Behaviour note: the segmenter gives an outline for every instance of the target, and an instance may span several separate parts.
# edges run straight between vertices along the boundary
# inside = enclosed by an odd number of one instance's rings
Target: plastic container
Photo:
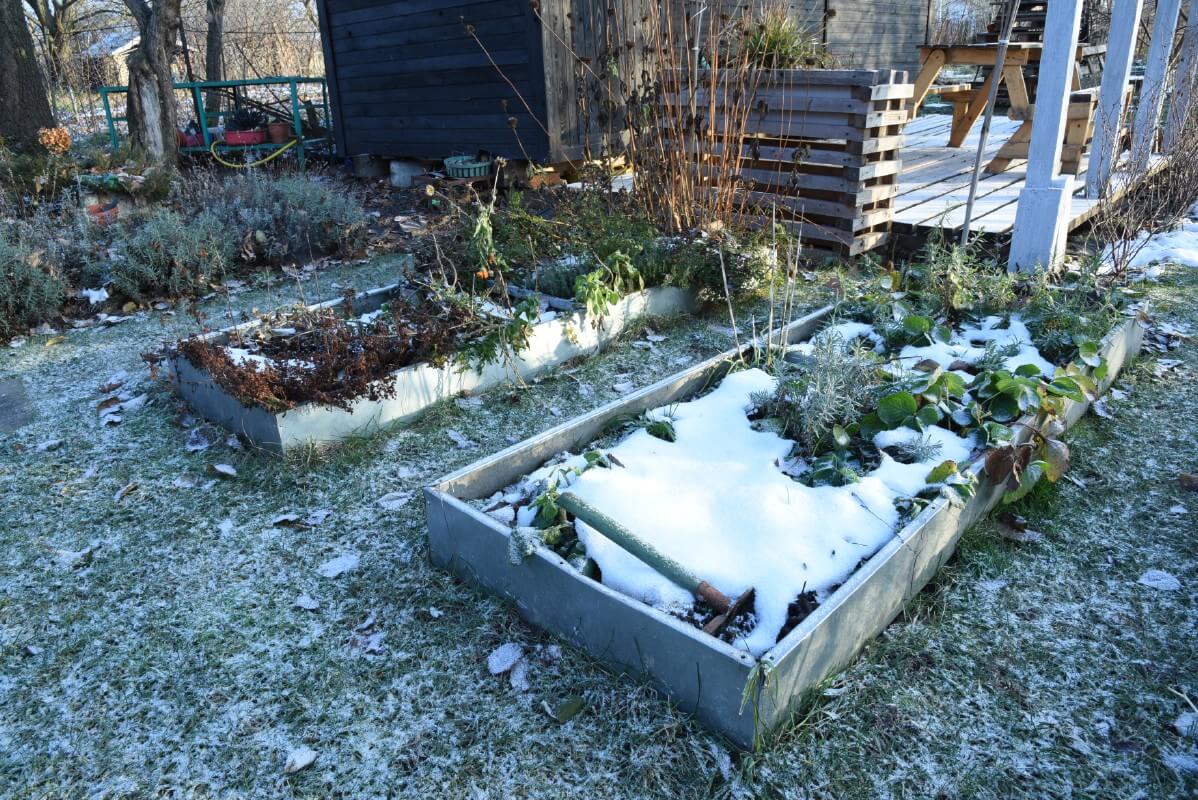
[[[444,159],[444,163],[447,174],[452,178],[475,178],[488,176],[491,169],[491,160],[480,161],[471,156],[459,155]]]
[[[262,130],[255,130],[251,131],[226,131],[225,136],[225,143],[229,145],[244,146],[262,144],[266,139],[266,132]]]

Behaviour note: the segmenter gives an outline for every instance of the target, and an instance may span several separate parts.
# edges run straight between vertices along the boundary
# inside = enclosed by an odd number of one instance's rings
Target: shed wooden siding
[[[641,83],[646,62],[646,22],[651,16],[650,5],[663,0],[557,0],[541,3],[546,117],[552,161],[574,160],[584,157],[589,143],[592,157],[601,156],[605,138],[622,131],[622,100],[627,97],[630,87]],[[609,72],[602,62],[613,53],[617,53],[621,69]],[[581,65],[575,55],[585,60]]]
[[[828,8],[836,12],[826,20],[825,44],[844,67],[855,68],[906,70],[913,76],[919,69],[919,47],[927,43],[931,10],[928,0],[828,0]]]
[[[540,32],[525,0],[319,0],[318,5],[339,153],[432,158],[482,149],[511,158],[522,158],[521,142],[535,159],[548,151],[547,137],[538,122],[545,117]],[[464,22],[472,26],[488,53],[466,32]],[[519,140],[508,124],[515,117]],[[525,108],[521,95],[532,108],[536,119]]]
[[[694,0],[544,0],[540,5],[546,29],[530,10],[528,0],[317,0],[338,154],[345,156],[369,154],[387,157],[435,158],[484,150],[513,159],[528,157],[539,162],[557,162],[582,156],[587,140],[598,155],[606,129],[619,128],[601,121],[594,96],[584,98],[591,111],[589,118],[579,107],[580,95],[596,85],[594,78],[584,76],[570,49],[591,60],[591,70],[600,71],[596,57],[617,45],[611,33],[635,39],[633,52],[641,52],[650,6],[669,2],[676,20],[694,12]],[[798,21],[822,39],[846,68],[916,70],[919,48],[927,39],[931,0],[793,0],[787,5]],[[464,28],[471,24],[488,52],[484,52]],[[636,82],[639,70],[630,69],[627,78]]]

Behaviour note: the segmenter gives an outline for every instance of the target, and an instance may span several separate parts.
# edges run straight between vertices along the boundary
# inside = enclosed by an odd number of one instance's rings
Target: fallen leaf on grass
[[[463,396],[455,399],[455,404],[462,410],[467,410],[480,409],[483,405],[483,401],[481,397],[475,396]]]
[[[301,522],[310,527],[314,527],[322,524],[333,512],[329,509],[318,509],[308,513]]]
[[[458,431],[453,429],[450,429],[445,432],[449,439],[455,443],[461,449],[469,449],[477,446],[474,442]]]
[[[1043,539],[1043,534],[1028,528],[1026,519],[1021,516],[1009,513],[1003,513],[998,519],[996,526],[998,533],[1002,538],[1019,543],[1034,543]]]
[[[218,436],[210,426],[200,426],[191,430],[185,443],[185,449],[189,452],[199,452],[208,449],[211,445],[217,441]]]
[[[386,494],[377,501],[379,506],[389,511],[400,511],[413,497],[413,492],[397,491]]]
[[[97,549],[95,546],[90,546],[82,550],[76,551],[61,549],[56,549],[53,551],[55,565],[63,569],[72,569],[76,567],[85,565],[91,562]]]
[[[542,701],[542,707],[545,712],[557,722],[563,724],[567,722],[578,714],[582,709],[584,705],[584,701],[582,697],[578,696],[571,696],[553,706],[549,705],[548,701]]]
[[[62,439],[51,439],[38,444],[36,447],[37,452],[47,452],[57,450],[62,445],[63,441]]]
[[[1180,504],[1175,504],[1169,508],[1169,513],[1175,515],[1184,515],[1188,513],[1188,509],[1184,505]]]
[[[623,394],[629,393],[635,390],[635,384],[631,382],[625,381],[621,382],[613,383],[611,387],[614,391]]]
[[[510,642],[502,645],[493,651],[487,658],[487,664],[490,674],[497,675],[504,673],[513,668],[515,664],[523,658],[524,650],[521,644]]]
[[[235,468],[228,464],[219,463],[221,464],[212,464],[209,468],[210,472],[220,477],[232,478],[237,476],[237,472]]]
[[[318,574],[327,578],[335,578],[343,574],[357,569],[360,563],[360,557],[355,553],[347,553],[324,562],[317,569]]]
[[[509,674],[509,681],[510,685],[514,690],[522,692],[529,691],[531,687],[529,676],[529,664],[527,660],[522,658],[514,664]]]
[[[1114,415],[1110,410],[1105,401],[1100,399],[1094,402],[1091,407],[1095,414],[1101,418],[1106,419],[1113,419]]]
[[[1151,569],[1144,572],[1138,580],[1138,583],[1162,591],[1175,591],[1181,588],[1181,582],[1173,575],[1162,570],[1155,569]]]
[[[129,483],[119,490],[114,497],[114,502],[120,503],[119,502],[138,488],[138,483],[135,481]]]
[[[313,611],[319,609],[320,605],[319,601],[306,594],[301,594],[295,601],[295,606],[304,610]]]
[[[309,766],[315,761],[317,754],[315,751],[309,748],[304,747],[293,750],[288,754],[283,770],[285,774],[293,774]]]

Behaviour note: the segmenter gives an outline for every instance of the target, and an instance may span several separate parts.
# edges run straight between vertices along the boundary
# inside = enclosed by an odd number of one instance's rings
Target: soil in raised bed
[[[177,346],[179,353],[195,366],[209,374],[220,387],[247,406],[259,406],[275,413],[312,402],[349,410],[355,400],[364,397],[374,401],[395,397],[394,383],[380,379],[397,370],[422,362],[444,364],[462,342],[480,334],[490,322],[465,304],[429,293],[410,295],[398,293],[376,314],[354,317],[351,292],[344,304],[333,308],[309,309],[270,318],[242,338],[226,342],[198,336],[180,341]]]

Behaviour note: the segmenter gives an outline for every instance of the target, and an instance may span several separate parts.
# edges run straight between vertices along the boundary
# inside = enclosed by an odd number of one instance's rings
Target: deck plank
[[[960,149],[946,146],[952,118],[946,115],[926,115],[911,121],[905,131],[906,144],[901,152],[902,166],[898,179],[899,188],[895,200],[895,224],[924,233],[939,229],[957,232],[964,223],[964,215],[980,134],[980,126],[976,126]],[[979,182],[971,226],[972,230],[989,234],[1007,234],[1013,228],[1019,195],[1026,182],[1026,161],[1018,160],[1002,173],[983,176]],[[1083,159],[1083,170],[1075,179],[1075,194],[1071,207],[1070,229],[1078,227],[1093,215],[1098,202],[1084,198],[1085,164]],[[990,159],[1021,123],[997,116],[993,121],[985,156]]]

